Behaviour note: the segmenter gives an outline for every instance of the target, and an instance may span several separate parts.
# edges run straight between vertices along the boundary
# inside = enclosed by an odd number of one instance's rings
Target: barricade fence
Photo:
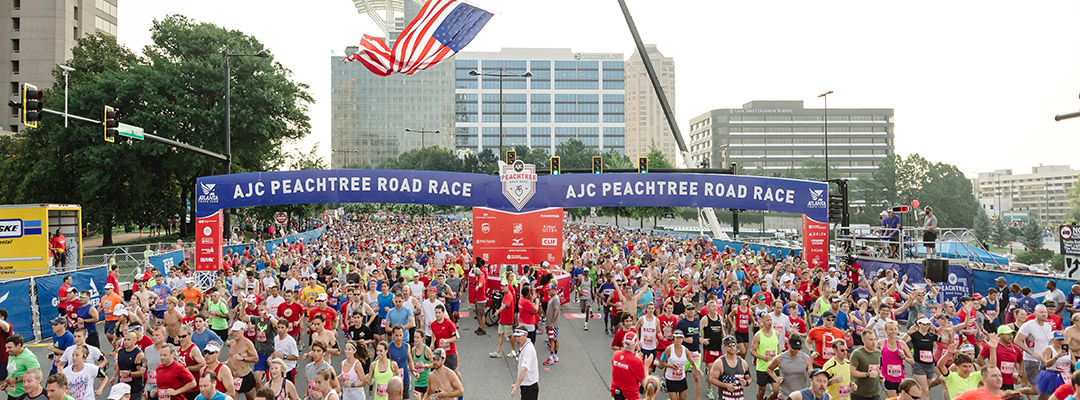
[[[64,277],[72,276],[72,286],[80,292],[87,291],[90,295],[90,304],[100,308],[101,297],[106,293],[104,287],[107,282],[107,270],[105,264],[96,266],[81,266],[75,270],[67,272],[59,272],[33,277],[8,280],[0,283],[0,306],[9,311],[7,321],[12,324],[14,332],[28,339],[41,340],[52,336],[51,326],[48,322],[59,315],[59,290],[63,284]]]

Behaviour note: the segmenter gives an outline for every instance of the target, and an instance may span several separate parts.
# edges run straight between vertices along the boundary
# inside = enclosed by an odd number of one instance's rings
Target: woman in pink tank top
[[[899,384],[905,377],[904,364],[905,359],[908,363],[914,363],[913,357],[909,354],[906,346],[901,344],[897,338],[899,330],[897,322],[889,319],[885,324],[885,328],[886,338],[880,343],[882,362],[881,369],[885,379],[886,397],[889,398],[896,397]]]

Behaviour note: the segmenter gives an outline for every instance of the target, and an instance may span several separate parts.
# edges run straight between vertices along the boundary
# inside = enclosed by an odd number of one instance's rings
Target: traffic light
[[[550,175],[560,175],[561,171],[560,160],[560,156],[550,156]]]
[[[829,222],[840,224],[843,222],[844,206],[844,200],[842,195],[838,194],[829,194],[828,215]]]
[[[509,164],[514,164],[516,160],[516,151],[514,150],[507,150],[506,153],[506,163]]]
[[[592,156],[592,172],[595,174],[601,174],[603,171],[603,163],[602,156]]]
[[[32,128],[37,128],[42,116],[43,104],[42,105],[43,93],[36,86],[28,83],[23,83],[22,104],[23,109],[22,116],[22,121],[25,126]]]
[[[116,111],[113,107],[105,105],[104,110],[103,124],[104,126],[104,140],[110,143],[114,143],[118,132],[118,126],[119,124]]]
[[[649,165],[649,161],[648,157],[644,156],[642,156],[638,158],[638,172],[642,174],[648,173]]]

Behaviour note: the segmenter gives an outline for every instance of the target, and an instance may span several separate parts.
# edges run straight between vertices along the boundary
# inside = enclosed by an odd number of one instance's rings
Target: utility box
[[[64,256],[66,260],[66,270],[71,271],[81,265],[82,255],[81,206],[77,205],[53,204],[27,204],[25,205],[0,205],[0,279],[7,279],[42,275],[53,272],[54,256],[52,241],[57,231],[64,236]]]

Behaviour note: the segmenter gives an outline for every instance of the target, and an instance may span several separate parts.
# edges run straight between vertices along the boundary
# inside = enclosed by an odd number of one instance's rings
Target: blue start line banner
[[[826,183],[821,182],[754,176],[682,173],[616,174],[574,174],[554,176],[538,176],[529,169],[498,175],[434,171],[390,170],[311,170],[262,172],[201,177],[197,179],[197,217],[208,217],[220,209],[272,205],[324,203],[402,203],[493,208],[510,212],[528,212],[551,207],[574,208],[610,206],[637,207],[704,207],[781,212],[806,215],[821,222],[827,219],[828,200]]]

